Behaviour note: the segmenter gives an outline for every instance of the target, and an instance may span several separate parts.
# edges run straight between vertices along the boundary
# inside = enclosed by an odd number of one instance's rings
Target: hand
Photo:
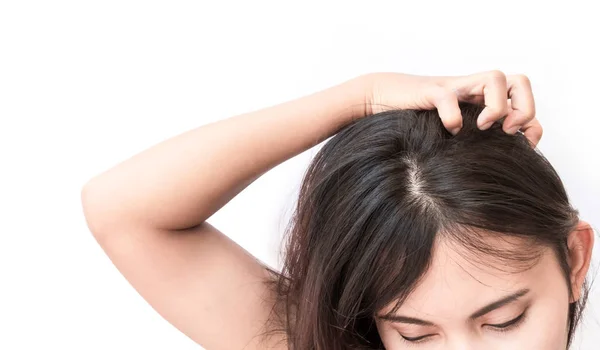
[[[503,123],[503,130],[512,135],[520,129],[535,147],[542,137],[543,129],[539,122],[535,117],[535,104],[529,79],[524,75],[505,75],[502,71],[494,70],[464,76],[421,76],[397,73],[373,73],[366,75],[368,87],[367,98],[367,114],[372,114],[395,108],[408,109],[437,109],[444,125],[452,134],[456,134],[462,126],[462,117],[458,104],[461,101],[485,105],[484,109],[478,118],[478,127],[482,130],[488,129],[493,123],[505,117]]]

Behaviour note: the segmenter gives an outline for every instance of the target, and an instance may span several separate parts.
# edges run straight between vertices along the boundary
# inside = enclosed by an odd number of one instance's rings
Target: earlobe
[[[581,297],[581,293],[583,286],[591,261],[593,245],[594,245],[594,232],[590,225],[584,221],[580,221],[574,230],[569,235],[567,242],[569,253],[569,263],[571,275],[571,280],[572,295],[571,302],[577,302]]]

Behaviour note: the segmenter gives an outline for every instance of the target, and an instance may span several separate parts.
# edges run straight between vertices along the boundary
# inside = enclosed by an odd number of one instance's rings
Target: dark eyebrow
[[[508,304],[527,294],[531,290],[527,289],[523,289],[516,292],[490,304],[480,309],[474,313],[469,317],[472,319],[476,319],[490,312]],[[380,319],[389,321],[394,322],[399,322],[403,323],[427,326],[434,326],[435,324],[429,321],[424,320],[416,318],[392,314],[388,315],[382,315],[376,316]]]
[[[490,304],[480,309],[471,315],[470,318],[473,320],[478,318],[490,312],[515,301],[526,294],[531,290],[528,289],[522,289],[512,294]]]
[[[433,326],[435,325],[431,322],[427,321],[416,318],[391,314],[393,315],[386,315],[376,316],[379,318],[383,320],[391,321],[392,322],[398,322],[419,325],[429,326]]]

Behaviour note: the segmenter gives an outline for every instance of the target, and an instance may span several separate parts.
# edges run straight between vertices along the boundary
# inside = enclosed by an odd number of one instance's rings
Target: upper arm
[[[268,275],[266,269],[256,258],[210,224],[205,222],[200,225],[186,230],[166,231],[125,225],[107,232],[94,232],[97,241],[117,268],[145,300],[164,318],[193,340],[208,350],[231,349],[262,349],[269,348],[258,335],[265,331],[265,322],[273,307],[274,295],[264,282]],[[276,343],[278,349],[286,349],[285,342],[281,337]]]

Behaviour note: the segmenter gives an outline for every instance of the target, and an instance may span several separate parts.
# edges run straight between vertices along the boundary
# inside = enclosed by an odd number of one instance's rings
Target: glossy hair
[[[445,129],[436,110],[391,110],[356,120],[339,131],[319,150],[305,173],[294,214],[286,230],[283,267],[281,273],[267,267],[273,278],[267,282],[277,297],[267,327],[267,333],[284,333],[290,350],[384,349],[375,324],[374,315],[396,299],[401,303],[415,287],[430,265],[435,240],[441,237],[465,247],[474,261],[488,255],[497,258],[500,266],[521,270],[532,267],[541,255],[541,247],[552,247],[559,262],[571,295],[567,238],[578,222],[578,211],[571,206],[565,189],[557,173],[544,156],[532,147],[523,134],[507,135],[498,122],[484,132],[477,128],[475,120],[484,107],[462,102],[463,128],[455,137]],[[583,296],[569,307],[569,345],[587,298],[587,287]],[[484,235],[522,237],[524,242],[509,249],[500,249],[485,242]]]

